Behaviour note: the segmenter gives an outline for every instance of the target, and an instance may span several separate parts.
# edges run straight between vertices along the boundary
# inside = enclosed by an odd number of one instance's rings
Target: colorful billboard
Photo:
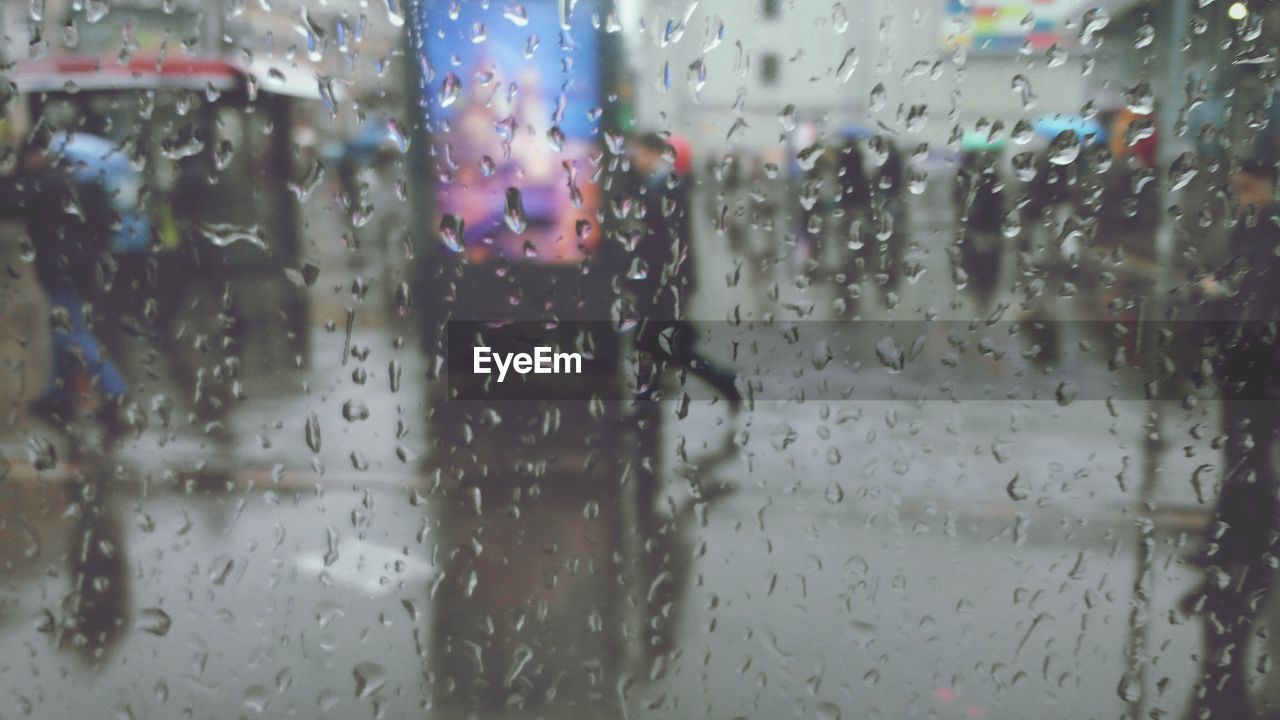
[[[1073,4],[1064,0],[945,0],[944,31],[946,44],[963,46],[979,52],[1011,53],[1017,51],[1025,44],[1038,51],[1043,51],[1056,44],[1065,49],[1072,44],[1062,28]]]
[[[418,0],[413,6],[424,55],[420,58],[424,123],[431,141],[436,177],[429,190],[435,193],[435,225],[443,246],[475,263],[504,258],[511,262],[558,264],[582,262],[599,243],[597,212],[599,191],[593,176],[599,157],[600,83],[598,37],[599,18],[591,1],[578,1],[563,23],[557,1],[537,0],[519,3]]]

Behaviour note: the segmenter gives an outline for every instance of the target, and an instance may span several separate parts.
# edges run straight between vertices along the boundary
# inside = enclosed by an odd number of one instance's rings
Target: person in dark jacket
[[[1211,310],[1211,336],[1217,349],[1215,370],[1221,383],[1221,418],[1225,439],[1220,493],[1200,558],[1206,577],[1200,589],[1188,597],[1189,609],[1203,615],[1205,648],[1191,717],[1253,718],[1247,683],[1248,642],[1274,585],[1277,530],[1277,476],[1272,457],[1280,424],[1276,341],[1273,322],[1280,320],[1280,258],[1276,254],[1280,244],[1280,210],[1275,203],[1276,165],[1248,160],[1232,178],[1232,186],[1241,209],[1231,240],[1231,260],[1199,283]]]
[[[735,374],[719,368],[696,350],[693,325],[685,319],[689,298],[697,286],[690,243],[691,229],[688,180],[674,174],[674,152],[659,134],[647,134],[638,138],[632,154],[632,167],[639,177],[640,204],[643,211],[643,230],[626,277],[633,296],[633,307],[641,325],[638,335],[638,347],[658,363],[686,370],[712,386],[736,412],[742,398],[735,384]],[[656,387],[659,367],[641,379],[640,398],[648,399]]]
[[[961,231],[958,253],[959,266],[968,277],[968,284],[980,306],[986,307],[993,297],[999,277],[1003,247],[1001,233],[1003,214],[1003,182],[997,168],[998,155],[990,151],[966,152],[957,173],[953,196],[957,218]]]
[[[625,277],[639,325],[636,342],[640,355],[637,402],[633,415],[640,462],[635,479],[637,515],[636,530],[646,546],[641,564],[648,592],[643,640],[646,651],[657,656],[675,648],[676,613],[687,582],[687,549],[683,548],[681,526],[690,518],[689,507],[677,511],[669,524],[660,521],[657,506],[663,483],[661,418],[657,403],[650,402],[660,386],[663,368],[677,368],[709,383],[737,412],[742,398],[732,373],[719,368],[697,351],[694,326],[685,319],[688,300],[696,285],[690,245],[691,231],[688,178],[676,173],[675,152],[660,135],[650,134],[637,138],[632,150],[632,168],[636,175],[643,226]],[[725,449],[714,456],[695,461],[701,471],[730,457],[735,447],[729,435]],[[709,501],[730,488],[723,486],[703,488],[697,480],[693,481],[695,500]]]

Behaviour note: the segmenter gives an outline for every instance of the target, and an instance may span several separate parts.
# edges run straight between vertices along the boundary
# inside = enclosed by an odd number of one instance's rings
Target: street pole
[[[1185,69],[1182,37],[1189,25],[1188,0],[1175,0],[1169,3],[1165,31],[1167,56],[1163,65],[1165,76],[1159,96],[1166,100],[1156,115],[1158,134],[1156,171],[1165,170],[1160,180],[1163,189],[1152,253],[1152,287],[1141,308],[1138,355],[1155,378],[1146,405],[1144,432],[1142,474],[1138,491],[1136,566],[1129,618],[1130,631],[1126,675],[1120,680],[1119,693],[1128,702],[1130,720],[1142,720],[1147,688],[1146,683],[1148,626],[1151,615],[1155,545],[1152,506],[1161,473],[1161,465],[1165,449],[1162,391],[1160,384],[1164,382],[1160,330],[1171,309],[1168,296],[1173,286],[1172,269],[1176,235],[1176,220],[1164,211],[1174,203],[1179,191],[1170,190],[1167,171],[1178,154],[1175,135],[1181,110]]]

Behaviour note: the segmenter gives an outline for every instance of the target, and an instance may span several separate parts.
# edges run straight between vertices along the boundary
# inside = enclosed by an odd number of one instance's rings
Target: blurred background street
[[[572,3],[37,0],[0,6],[0,171],[5,211],[0,220],[0,718],[1124,718],[1191,717],[1203,657],[1202,618],[1192,609],[1224,471],[1225,421],[1203,347],[1176,329],[1210,319],[1196,283],[1228,257],[1239,204],[1227,191],[1242,156],[1275,159],[1275,5],[906,0],[882,3],[587,1]],[[606,322],[622,361],[593,400],[459,401],[445,366],[441,330],[450,321]],[[1263,592],[1245,677],[1257,718],[1279,717],[1272,606]],[[645,320],[688,320],[697,343],[645,377]]]

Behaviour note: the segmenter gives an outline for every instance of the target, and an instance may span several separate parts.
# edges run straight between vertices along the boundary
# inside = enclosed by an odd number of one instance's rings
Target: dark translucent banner
[[[1049,321],[679,322],[601,322],[519,323],[453,322],[448,326],[446,376],[450,399],[468,401],[620,401],[680,397],[705,400],[725,393],[714,389],[716,378],[733,377],[741,395],[756,401],[798,400],[859,401],[894,400],[932,401],[1037,400],[1066,405],[1076,401],[1152,399],[1190,401],[1197,399],[1269,400],[1279,398],[1272,376],[1278,373],[1274,323],[1199,321],[1148,323],[1117,321]]]

